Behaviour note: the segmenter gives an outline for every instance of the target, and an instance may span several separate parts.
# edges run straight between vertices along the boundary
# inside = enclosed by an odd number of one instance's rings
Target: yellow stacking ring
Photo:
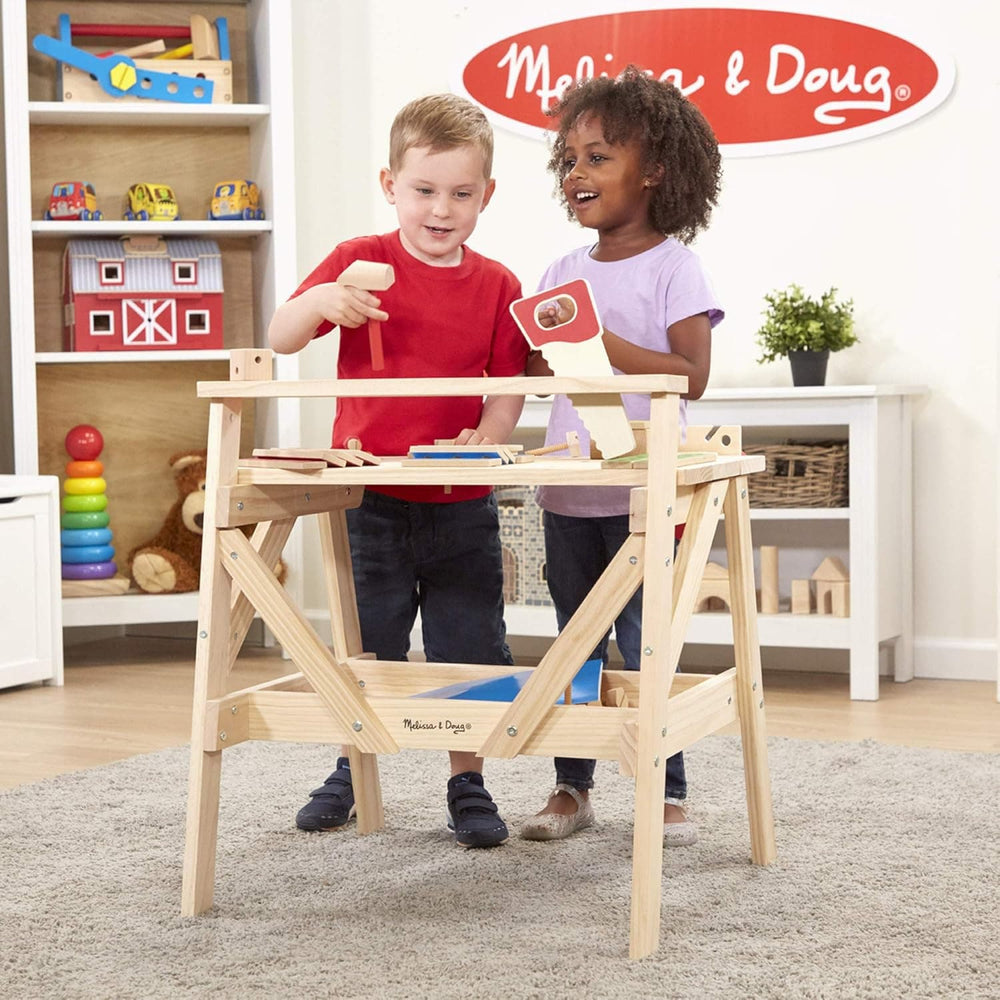
[[[102,494],[106,491],[107,485],[105,479],[101,477],[88,477],[84,478],[70,478],[65,481],[64,486],[65,493],[71,495],[81,495]]]
[[[108,503],[107,496],[102,493],[100,494],[66,495],[62,499],[62,509],[67,512],[104,511]]]

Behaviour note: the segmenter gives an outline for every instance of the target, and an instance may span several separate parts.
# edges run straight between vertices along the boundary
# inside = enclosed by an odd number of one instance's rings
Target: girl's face
[[[633,139],[612,146],[605,140],[601,119],[591,114],[579,119],[566,134],[563,189],[566,198],[581,225],[597,230],[603,235],[650,231],[649,206],[653,189],[653,178],[642,169],[640,143]]]

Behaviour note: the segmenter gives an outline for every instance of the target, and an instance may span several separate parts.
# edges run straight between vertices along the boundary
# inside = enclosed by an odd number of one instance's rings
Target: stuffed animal
[[[129,556],[131,575],[138,587],[147,593],[177,593],[197,590],[199,586],[205,502],[206,450],[188,450],[173,455],[168,461],[174,473],[179,497],[168,512],[162,526],[155,536],[134,549]],[[283,584],[286,577],[286,565],[279,559],[275,569],[278,581]],[[253,532],[250,526],[243,531],[248,535]]]
[[[197,590],[199,586],[203,521],[205,502],[206,453],[203,449],[178,452],[170,458],[169,463],[174,472],[178,498],[167,514],[162,526],[154,537],[132,550],[128,559],[132,577],[139,588],[147,593],[173,593]]]

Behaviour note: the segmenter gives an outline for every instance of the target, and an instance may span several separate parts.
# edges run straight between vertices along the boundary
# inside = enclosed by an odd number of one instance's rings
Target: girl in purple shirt
[[[573,86],[551,112],[560,122],[548,165],[561,183],[561,197],[570,217],[598,233],[597,243],[575,250],[553,263],[542,276],[540,291],[579,277],[589,280],[604,327],[603,342],[615,371],[627,374],[668,373],[688,376],[688,398],[699,398],[705,389],[710,369],[711,330],[724,316],[698,257],[685,246],[707,224],[720,190],[721,159],[715,134],[699,111],[671,84],[658,82],[631,65],[616,79],[592,79]],[[543,486],[537,499],[544,512],[547,579],[561,630],[628,536],[629,487]],[[560,839],[592,824],[595,815],[590,800],[595,761],[556,757],[556,786],[543,809],[521,826],[522,837],[538,840]],[[664,843],[673,847],[695,843],[698,830],[682,808],[687,791],[682,753],[668,759],[665,778]],[[639,669],[642,595],[640,588],[615,621],[615,636],[627,669]],[[565,395],[554,399],[545,443],[565,442],[567,430],[577,431],[585,454],[590,438]],[[649,396],[623,395],[630,420],[649,419]],[[537,354],[528,360],[530,374],[550,374],[544,360]],[[607,662],[607,634],[591,656]]]

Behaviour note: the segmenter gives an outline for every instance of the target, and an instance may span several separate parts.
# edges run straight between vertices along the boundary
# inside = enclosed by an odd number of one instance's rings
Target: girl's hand
[[[318,312],[323,318],[337,326],[354,329],[366,324],[369,319],[374,319],[385,323],[389,318],[388,314],[379,308],[381,300],[370,292],[351,285],[343,285],[335,283],[325,283],[314,286],[302,294],[301,298],[310,297],[310,306]]]
[[[541,327],[548,329],[565,324],[571,320],[576,314],[576,309],[572,299],[567,296],[562,296],[539,305],[536,311],[536,320]]]

